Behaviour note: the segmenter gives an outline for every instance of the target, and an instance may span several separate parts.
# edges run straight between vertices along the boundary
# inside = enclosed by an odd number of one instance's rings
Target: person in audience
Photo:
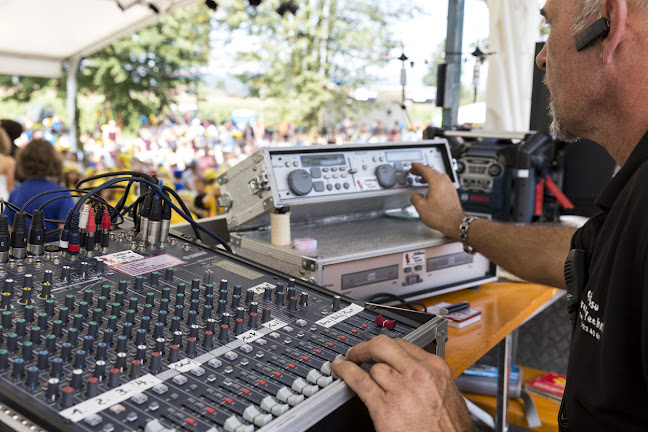
[[[63,185],[59,184],[63,168],[62,157],[50,142],[40,139],[31,140],[26,146],[20,148],[16,156],[16,171],[24,180],[11,191],[8,202],[20,208],[29,200],[36,195],[45,192],[66,189]],[[23,210],[30,214],[47,201],[55,197],[63,197],[44,205],[43,210],[46,219],[64,221],[70,209],[74,206],[75,202],[69,192],[59,192],[48,194],[35,199]],[[8,207],[5,211],[9,220],[9,224],[12,225],[16,213]],[[46,222],[46,231],[52,231],[58,228],[60,224],[53,222]],[[27,225],[29,229],[31,220],[27,217]]]
[[[9,197],[9,193],[14,188],[15,182],[15,172],[16,160],[10,156],[12,145],[11,138],[4,128],[0,127],[0,199],[5,200],[6,201]]]
[[[19,123],[13,120],[7,119],[0,119],[0,125],[7,133],[11,141],[11,148],[9,154],[10,156],[15,157],[18,147],[15,141],[23,134],[24,130],[23,126]]]

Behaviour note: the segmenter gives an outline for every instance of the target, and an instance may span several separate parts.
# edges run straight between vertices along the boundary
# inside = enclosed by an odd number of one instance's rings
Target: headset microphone
[[[587,28],[581,34],[577,36],[575,40],[576,48],[579,52],[596,41],[600,38],[606,37],[609,31],[610,26],[610,22],[605,18],[600,18]]]

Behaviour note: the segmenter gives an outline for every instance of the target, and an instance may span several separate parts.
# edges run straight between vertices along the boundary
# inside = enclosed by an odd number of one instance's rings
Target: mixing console
[[[437,352],[441,354],[446,331],[442,319],[427,315],[418,321],[402,312],[355,302],[318,287],[173,234],[150,243],[138,241],[137,233],[129,229],[104,230],[101,246],[74,251],[50,244],[29,250],[36,254],[24,255],[15,249],[0,270],[1,303],[0,320],[0,396],[10,407],[47,430],[122,432],[218,431],[241,432],[280,430],[305,430],[353,396],[347,387],[332,375],[331,362],[354,345],[380,334],[403,338],[425,347],[437,342]]]

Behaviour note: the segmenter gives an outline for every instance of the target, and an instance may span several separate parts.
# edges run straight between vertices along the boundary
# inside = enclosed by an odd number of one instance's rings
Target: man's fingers
[[[406,355],[405,351],[392,339],[384,335],[380,335],[367,342],[364,342],[357,345],[347,353],[346,359],[355,363],[376,362],[380,362],[388,364],[402,374],[407,369],[410,357]]]
[[[396,391],[402,388],[403,376],[393,368],[385,363],[376,363],[370,368],[369,373],[372,379],[386,392]]]
[[[429,183],[435,179],[436,177],[441,175],[441,173],[428,166],[418,163],[413,162],[410,171],[413,174],[421,177],[424,183]]]
[[[394,339],[395,342],[408,354],[416,361],[425,361],[431,354],[427,352],[421,348],[409,342],[402,339]]]
[[[414,193],[411,197],[410,200],[413,205],[418,209],[420,204],[421,206],[425,201],[425,197],[422,195],[418,193]]]
[[[365,405],[371,410],[373,405],[384,396],[385,392],[372,378],[369,373],[362,369],[356,364],[349,361],[341,360],[335,360],[332,365],[334,373],[341,377],[352,390],[356,392]]]

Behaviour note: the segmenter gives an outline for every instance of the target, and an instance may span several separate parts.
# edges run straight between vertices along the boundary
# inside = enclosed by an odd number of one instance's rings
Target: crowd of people
[[[395,123],[389,126],[381,122],[359,123],[349,119],[335,127],[309,131],[289,123],[281,123],[269,128],[254,128],[248,123],[202,121],[197,118],[178,116],[162,118],[143,118],[141,127],[135,136],[129,137],[123,133],[117,121],[111,119],[99,127],[95,133],[87,132],[80,134],[78,146],[73,146],[69,141],[65,124],[57,116],[53,115],[36,122],[26,121],[24,125],[11,120],[3,120],[4,129],[0,129],[0,197],[8,200],[15,184],[19,184],[22,179],[17,175],[16,162],[17,151],[35,140],[48,142],[53,146],[62,162],[61,171],[55,179],[48,175],[48,179],[71,189],[82,178],[97,174],[121,171],[135,171],[152,173],[176,190],[197,218],[219,215],[223,210],[218,207],[219,188],[216,179],[218,175],[247,157],[261,147],[274,146],[326,145],[348,143],[376,143],[400,141],[417,141],[421,139],[424,125]],[[116,202],[120,197],[118,191],[105,191],[105,198],[110,202]],[[178,216],[174,216],[174,222],[182,220]]]

